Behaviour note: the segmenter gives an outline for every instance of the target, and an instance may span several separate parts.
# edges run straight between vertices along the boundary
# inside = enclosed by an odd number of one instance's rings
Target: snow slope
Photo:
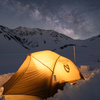
[[[100,44],[99,46],[100,40],[100,35],[90,38],[86,40],[75,40],[71,38],[60,33],[58,33],[52,30],[44,30],[36,28],[35,29],[31,29],[23,27],[21,27],[21,26],[15,29],[10,29],[4,26],[0,26],[0,86],[6,82],[17,70],[26,58],[27,54],[38,51],[45,50],[51,50],[74,61],[73,46],[75,46],[76,60],[76,64],[79,68],[86,80],[84,81],[80,80],[76,86],[71,86],[70,84],[66,84],[64,91],[60,91],[52,98],[47,99],[49,100],[100,100],[100,84],[99,86],[100,80],[100,56]],[[4,98],[3,96],[0,100],[3,100]]]
[[[55,50],[55,49],[60,47],[64,45],[65,45],[66,41],[68,42],[73,41],[75,41],[69,37],[66,36],[62,34],[56,32],[52,30],[47,30],[35,29],[31,29],[23,27],[19,27],[15,29],[10,29],[4,26],[0,26],[0,48],[1,46],[0,51],[0,59],[2,63],[0,63],[0,65],[2,69],[1,71],[0,69],[0,74],[12,72],[12,71],[15,72],[19,67],[24,60],[27,54],[37,51],[44,50]],[[9,71],[8,68],[6,67],[9,67]],[[7,71],[6,69],[7,68]]]

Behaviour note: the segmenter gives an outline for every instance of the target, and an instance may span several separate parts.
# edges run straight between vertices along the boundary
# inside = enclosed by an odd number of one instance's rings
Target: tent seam
[[[53,72],[50,68],[39,60],[33,56],[32,57],[34,58],[46,67],[52,72]]]
[[[55,66],[57,62],[61,55],[59,55],[55,62],[52,73],[50,83],[49,89],[49,93],[48,96],[50,96],[51,86],[53,76],[55,68]]]

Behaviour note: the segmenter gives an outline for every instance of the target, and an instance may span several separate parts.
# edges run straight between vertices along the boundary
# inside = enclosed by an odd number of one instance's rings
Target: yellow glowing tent
[[[42,98],[47,98],[54,95],[57,91],[59,87],[59,84],[66,83],[64,82],[71,83],[76,82],[78,80],[83,78],[82,74],[80,72],[73,62],[70,60],[54,52],[48,50],[42,51],[41,51],[29,54],[27,56],[25,60],[21,66],[15,74],[3,85],[4,89],[3,95],[31,95],[36,96]]]

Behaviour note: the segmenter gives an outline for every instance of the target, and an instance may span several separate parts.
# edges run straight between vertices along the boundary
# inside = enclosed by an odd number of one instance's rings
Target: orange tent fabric
[[[59,84],[66,82],[68,83],[75,82],[78,80],[83,78],[83,77],[78,69],[74,63],[70,60],[54,52],[48,50],[42,51],[41,51],[29,54],[27,56],[25,60],[21,66],[15,74],[3,85],[4,89],[3,95],[30,95],[37,96],[43,98],[47,98],[54,95],[57,91],[59,87]]]

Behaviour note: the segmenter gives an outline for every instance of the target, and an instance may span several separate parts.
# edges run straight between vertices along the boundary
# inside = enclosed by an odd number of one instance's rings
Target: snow
[[[82,80],[78,81],[78,84],[74,86],[69,84],[66,84],[65,89],[64,87],[64,91],[60,91],[59,89],[59,92],[52,98],[47,99],[50,100],[100,100],[100,76],[99,78],[100,74],[100,69],[95,69],[91,71],[92,70],[88,70],[88,67],[87,69],[85,65],[85,68],[81,67],[80,69],[83,75],[84,77],[85,75],[85,80]]]
[[[79,66],[81,67],[79,68],[81,72],[85,78],[85,80],[79,80],[77,84],[77,85],[74,86],[66,83],[66,86],[65,86],[63,91],[59,90],[57,94],[53,95],[55,96],[47,99],[48,100],[100,100],[100,68],[96,68],[95,65],[93,70],[90,70],[90,69],[89,65],[81,65],[83,66]],[[0,86],[2,86],[2,84],[6,82],[14,73],[7,73],[9,74],[0,75]],[[4,100],[4,98],[3,96],[0,100]],[[18,100],[22,100],[20,97]],[[100,62],[98,65],[100,66]],[[6,100],[10,100],[12,99],[8,99]],[[30,100],[32,99],[27,99]]]
[[[77,85],[74,86],[66,83],[66,87],[65,85],[63,92],[59,90],[57,94],[53,95],[55,96],[47,99],[50,100],[100,100],[100,43],[100,36],[96,36],[86,40],[74,40],[68,37],[61,34],[60,35],[56,32],[52,30],[51,30],[31,29],[23,27],[19,27],[15,29],[12,30],[6,27],[5,26],[4,32],[1,28],[0,31],[3,33],[0,33],[0,76],[0,87],[14,74],[26,58],[27,54],[37,51],[46,50],[46,49],[53,50],[57,53],[70,59],[74,62],[73,46],[70,46],[70,44],[75,44],[76,62],[76,64],[79,69],[85,78],[85,80],[79,80]],[[4,37],[4,35],[8,35],[9,37],[8,33],[10,34],[11,31],[11,36],[15,35],[21,39],[22,43],[22,45],[21,46],[21,42],[16,42],[12,37],[11,40],[10,40]],[[23,32],[36,32],[36,35],[32,36],[33,35],[26,36],[28,35],[22,36],[20,36],[20,31]],[[30,50],[25,49],[23,46],[23,45],[29,48]],[[4,96],[1,97],[0,100],[5,100]],[[34,47],[38,44],[39,45],[38,47]],[[33,44],[32,44],[31,46],[31,40]],[[22,100],[20,97],[19,100]],[[32,48],[32,45],[33,45],[33,47],[35,48]],[[30,45],[27,44],[30,43]],[[42,35],[40,34],[43,33]],[[30,100],[32,99],[27,99]]]

